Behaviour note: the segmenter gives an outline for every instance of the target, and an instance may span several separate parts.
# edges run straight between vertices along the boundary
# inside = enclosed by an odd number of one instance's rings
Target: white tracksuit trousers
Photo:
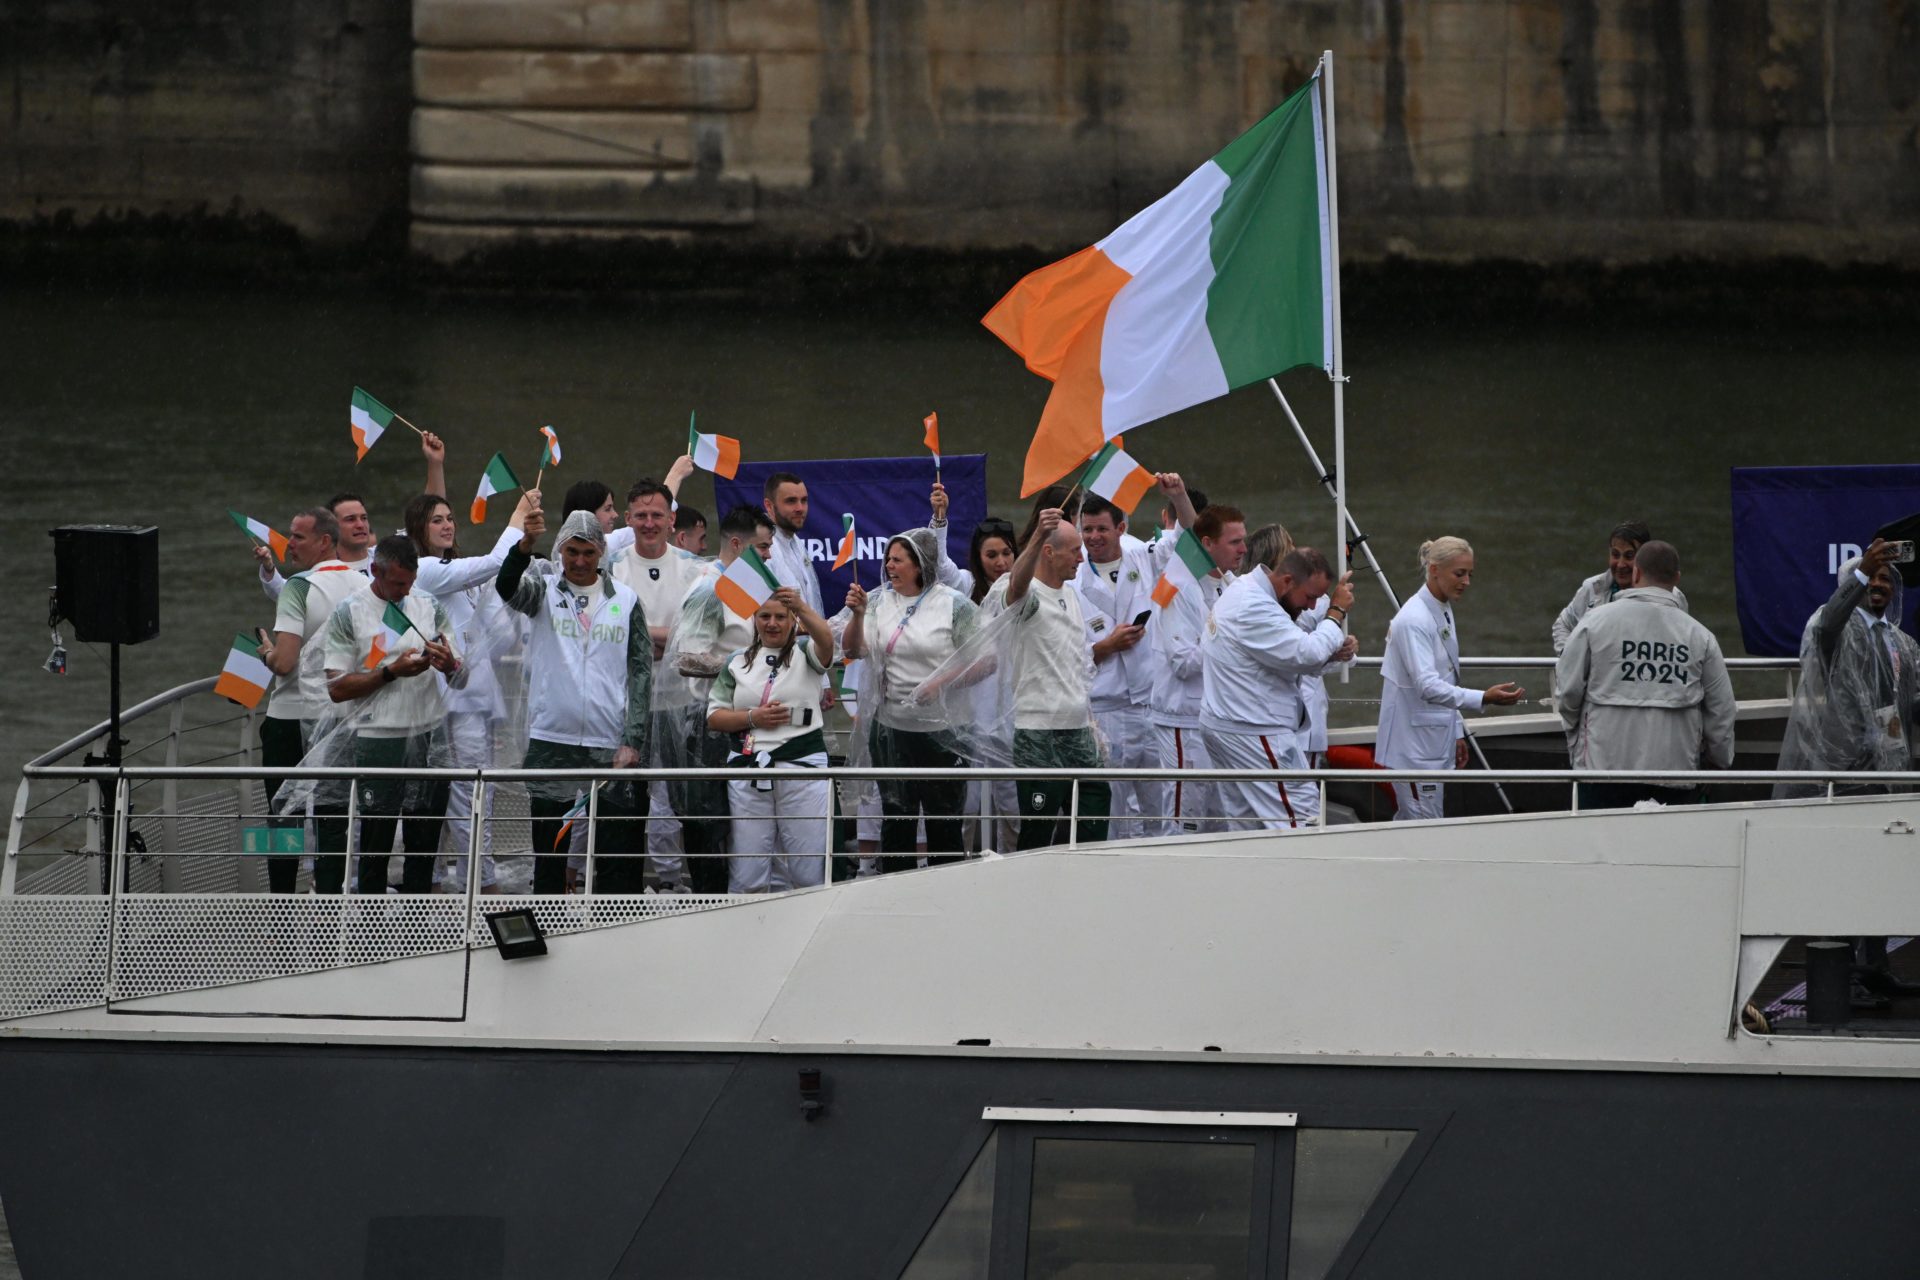
[[[1116,780],[1111,783],[1111,811],[1110,838],[1118,840],[1165,835],[1170,811],[1165,784],[1155,781]],[[1094,718],[1106,744],[1109,767],[1157,768],[1162,764],[1149,709],[1141,705],[1112,710],[1094,710]]]
[[[1243,831],[1262,827],[1273,830],[1298,829],[1316,824],[1320,810],[1318,786],[1308,780],[1281,782],[1264,779],[1220,782],[1218,796],[1225,831]],[[1248,770],[1303,769],[1309,767],[1304,747],[1304,736],[1283,731],[1262,735],[1230,734],[1205,729],[1200,733],[1215,768]]]
[[[1210,781],[1178,781],[1169,786],[1167,810],[1171,816],[1171,835],[1221,830],[1218,784]],[[1161,767],[1171,769],[1209,769],[1215,767],[1199,729],[1159,725],[1155,729]]]
[[[439,859],[434,880],[443,891],[464,892],[467,886],[468,851],[470,847],[473,785],[470,781],[454,782],[449,789],[443,846],[452,856]],[[447,714],[448,764],[454,768],[485,768],[494,765],[492,718],[485,711],[460,711]],[[491,849],[493,794],[496,784],[488,784],[484,790],[480,846],[483,887],[494,887],[497,877]]]
[[[1440,818],[1444,816],[1444,785],[1439,783],[1396,783],[1392,784],[1396,802],[1395,821],[1405,821]]]
[[[804,777],[809,770],[827,767],[828,759],[822,752],[798,760],[751,771],[756,778],[729,780],[728,789],[733,822],[732,854],[729,858],[729,894],[752,894],[782,891],[822,884],[831,840],[829,825],[829,781]],[[771,788],[764,790],[754,783],[771,779]]]

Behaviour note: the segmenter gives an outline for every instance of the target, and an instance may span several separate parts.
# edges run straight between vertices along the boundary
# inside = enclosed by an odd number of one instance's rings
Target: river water
[[[684,445],[687,410],[761,460],[920,453],[920,416],[937,408],[949,452],[989,452],[992,509],[1016,517],[1020,462],[1048,387],[977,323],[977,309],[939,305],[819,310],[730,300],[584,303],[300,293],[116,295],[16,292],[0,301],[0,350],[6,351],[0,456],[15,489],[4,513],[5,551],[20,577],[0,630],[5,666],[3,773],[106,713],[106,651],[71,643],[70,675],[44,673],[52,526],[75,522],[153,523],[161,528],[162,636],[123,655],[129,701],[219,669],[233,632],[272,620],[229,507],[284,527],[288,512],[348,487],[366,494],[380,529],[392,528],[423,474],[414,436],[397,426],[358,469],[345,425],[348,391],[358,383],[450,442],[449,483],[461,508],[492,450],[531,458],[539,424],[554,423],[566,447],[560,481],[597,475],[620,490],[639,473],[659,474]],[[1410,591],[1420,539],[1455,532],[1477,545],[1480,577],[1459,618],[1467,654],[1547,653],[1549,624],[1580,578],[1603,567],[1606,530],[1622,516],[1640,516],[1681,548],[1692,609],[1740,653],[1730,575],[1729,468],[1739,465],[1908,461],[1920,373],[1912,330],[1759,331],[1731,317],[1656,327],[1519,317],[1508,323],[1353,326],[1348,335],[1348,463],[1353,507],[1398,588]],[[1325,547],[1334,516],[1270,394],[1254,387],[1128,434],[1135,456]],[[1331,459],[1331,395],[1324,376],[1299,370],[1281,380],[1320,448]],[[1377,653],[1390,610],[1371,581],[1362,581],[1354,620],[1368,652]],[[697,475],[684,496],[711,514],[711,484]]]

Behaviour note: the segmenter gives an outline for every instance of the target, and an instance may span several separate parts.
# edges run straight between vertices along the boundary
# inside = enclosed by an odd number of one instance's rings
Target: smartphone
[[[813,716],[813,707],[807,707],[802,709],[801,717],[798,723],[803,727],[811,724]]]
[[[1152,610],[1146,610],[1138,614],[1132,621],[1132,625],[1136,627],[1144,627],[1147,623],[1151,615]]]
[[[1916,543],[1912,540],[1894,541],[1890,545],[1893,551],[1892,562],[1904,564],[1914,562]]]

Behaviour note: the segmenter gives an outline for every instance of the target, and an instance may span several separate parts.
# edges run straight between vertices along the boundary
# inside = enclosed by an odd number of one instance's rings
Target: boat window
[[[1121,1266],[1131,1275],[1216,1277],[1248,1275],[1252,1228],[1256,1149],[1255,1144],[1040,1138],[1033,1147],[1026,1276],[1031,1280],[1114,1274]]]
[[[1397,1186],[1427,1124],[1411,1115],[1340,1118],[1332,1126],[1297,1128],[1295,1112],[1206,1112],[999,1107],[986,1110],[995,1127],[964,1169],[947,1166],[958,1184],[909,1255],[901,1280],[1067,1280],[1253,1277],[1284,1273],[1292,1280],[1339,1280],[1341,1259],[1382,1224],[1385,1209],[1374,1212],[1386,1188]]]
[[[1288,1280],[1323,1280],[1391,1173],[1410,1146],[1415,1135],[1413,1130],[1329,1129],[1304,1128],[1297,1131],[1294,1162]]]
[[[999,1130],[994,1130],[903,1273],[900,1280],[988,1280],[996,1168],[998,1162]]]

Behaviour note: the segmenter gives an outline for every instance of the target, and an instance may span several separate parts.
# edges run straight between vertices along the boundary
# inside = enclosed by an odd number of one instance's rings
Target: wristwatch
[[[382,683],[392,683],[396,678],[394,671],[391,665],[381,667]]]

